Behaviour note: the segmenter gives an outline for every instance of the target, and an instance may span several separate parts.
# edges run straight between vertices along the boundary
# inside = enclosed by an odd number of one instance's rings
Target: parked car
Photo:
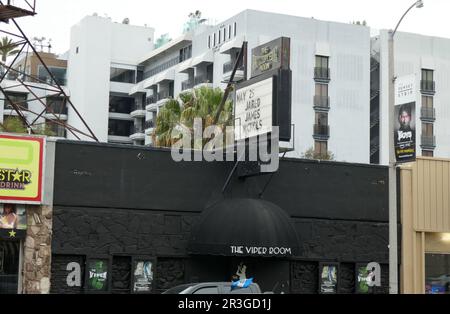
[[[208,282],[206,283],[195,283],[180,285],[167,290],[162,294],[263,294],[258,284],[253,283],[246,288],[236,288],[232,290],[231,288],[232,282]]]

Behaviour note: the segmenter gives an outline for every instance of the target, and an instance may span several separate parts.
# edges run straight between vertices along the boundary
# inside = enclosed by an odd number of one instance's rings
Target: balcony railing
[[[173,98],[173,92],[171,91],[162,91],[158,93],[157,96],[158,101],[169,98]]]
[[[157,102],[157,97],[156,97],[153,95],[146,98],[146,105],[149,105]]]
[[[143,74],[143,79],[145,79],[153,76],[170,68],[180,63],[180,59],[179,56],[177,56],[152,69],[151,69]]]
[[[434,121],[436,118],[435,112],[435,108],[431,108],[423,107],[421,109],[421,119],[424,120]]]
[[[323,139],[325,138],[329,138],[330,134],[330,127],[327,125],[320,125],[316,124],[315,126],[314,124],[314,137]]]
[[[329,68],[321,67],[315,67],[314,70],[314,78],[315,80],[324,81],[329,81],[330,79],[330,70]]]
[[[183,91],[186,90],[190,89],[194,87],[194,82],[190,80],[185,80],[187,81],[182,82],[182,89]]]
[[[195,85],[197,85],[207,83],[212,83],[212,75],[203,75],[195,77],[194,82],[195,80]]]
[[[15,103],[19,108],[19,109],[23,110],[27,110],[28,108],[28,103],[26,102],[15,102]],[[14,110],[14,108],[6,99],[5,101],[4,110]]]
[[[233,69],[235,62],[233,59],[232,61],[231,61],[224,63],[223,68],[223,74],[231,72]],[[244,65],[240,64],[242,65],[239,65],[237,70],[240,71],[244,71]]]
[[[328,111],[330,108],[330,98],[329,96],[325,96],[315,95],[314,98],[314,109],[319,110],[324,110]]]
[[[155,124],[153,120],[148,120],[150,121],[145,121],[144,127],[146,128],[144,129],[150,129],[155,127]]]
[[[144,133],[144,128],[141,126],[134,126],[133,125],[131,134],[139,134]]]
[[[436,137],[434,136],[422,135],[421,138],[421,145],[422,147],[435,148],[436,146]]]
[[[433,94],[435,93],[435,83],[434,81],[426,80],[421,80],[421,91],[422,93]]]

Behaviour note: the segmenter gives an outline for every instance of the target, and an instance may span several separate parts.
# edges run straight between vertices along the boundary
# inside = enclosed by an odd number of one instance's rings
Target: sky
[[[331,21],[347,23],[366,20],[369,26],[374,29],[393,29],[405,11],[413,4],[416,0],[228,0],[224,1],[210,0],[125,0],[37,0],[37,16],[17,19],[18,24],[22,27],[28,37],[45,37],[47,42],[50,38],[54,53],[63,53],[69,49],[70,39],[70,28],[85,16],[96,13],[100,16],[107,16],[116,22],[121,22],[126,18],[130,18],[130,24],[153,27],[156,33],[156,37],[167,32],[174,39],[182,33],[183,25],[188,19],[189,13],[200,9],[203,18],[209,19],[218,23],[246,9],[252,9],[293,15]],[[450,10],[450,0],[424,0],[424,7],[420,9],[414,8],[407,16],[400,26],[399,31],[411,32],[434,36],[450,38],[450,20],[447,15]]]

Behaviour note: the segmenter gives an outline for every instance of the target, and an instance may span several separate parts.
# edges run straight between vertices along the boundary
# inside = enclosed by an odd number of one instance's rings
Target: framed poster
[[[355,277],[356,275],[355,282],[356,286],[354,291],[358,294],[366,294],[370,292],[370,288],[368,284],[368,280],[369,272],[367,268],[368,263],[364,264],[365,263],[360,263],[355,265]]]
[[[111,257],[89,257],[86,262],[85,281],[85,289],[86,293],[106,293],[110,292],[111,286]]]
[[[141,293],[153,293],[153,288],[155,279],[156,263],[156,259],[151,257],[145,256],[143,257],[133,257],[132,262],[132,277],[131,292],[136,294]]]
[[[338,283],[339,267],[339,263],[319,263],[319,293],[324,294],[336,294],[338,290]]]

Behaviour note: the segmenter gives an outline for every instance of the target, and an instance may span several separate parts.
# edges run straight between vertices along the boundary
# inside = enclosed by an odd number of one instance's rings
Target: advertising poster
[[[356,293],[363,294],[369,293],[369,286],[367,280],[368,280],[369,272],[367,269],[367,265],[359,265],[357,269],[357,280]]]
[[[152,292],[153,276],[153,261],[147,261],[139,260],[135,262],[134,272],[133,289],[133,293],[148,293]]]
[[[109,266],[109,261],[105,259],[92,259],[88,261],[88,276],[87,287],[89,291],[94,292],[107,292],[109,288],[108,279],[109,273],[108,264]]]
[[[321,270],[320,275],[320,293],[327,294],[332,294],[337,293],[337,265],[331,264],[325,264],[319,269]]]
[[[413,75],[397,78],[395,87],[396,97],[394,119],[395,117],[394,126],[394,140],[396,160],[400,163],[415,161],[416,157],[416,97],[415,76]]]
[[[27,228],[25,205],[8,204],[0,204],[0,229],[9,229],[26,230]]]
[[[42,185],[43,167],[44,147],[45,139],[41,137],[13,136],[8,135],[0,135],[0,202],[31,204],[42,204]]]

